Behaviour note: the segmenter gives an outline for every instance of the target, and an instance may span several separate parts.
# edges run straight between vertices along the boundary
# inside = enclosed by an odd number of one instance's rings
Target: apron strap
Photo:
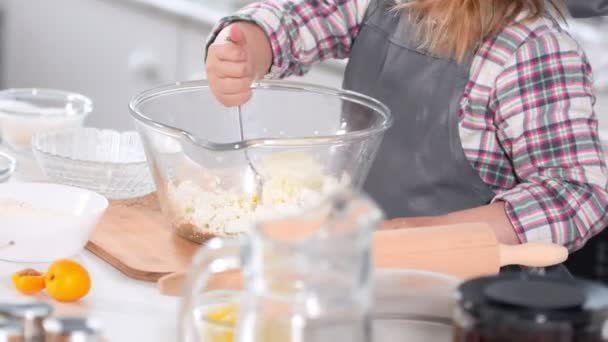
[[[383,4],[387,1],[385,0],[370,0],[364,16],[363,19],[363,24],[367,23],[374,14],[379,10],[380,10],[382,4]]]

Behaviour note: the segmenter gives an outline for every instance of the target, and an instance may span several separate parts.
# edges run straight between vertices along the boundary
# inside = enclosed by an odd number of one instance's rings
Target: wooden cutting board
[[[550,265],[561,262],[567,257],[567,252],[563,247],[554,245],[534,245],[507,246],[499,244],[491,228],[481,222],[437,227],[412,228],[388,231],[378,231],[374,233],[374,255],[375,267],[421,269],[450,274],[463,278],[467,278],[496,273],[501,266],[513,264],[532,266]],[[189,268],[191,258],[200,246],[174,234],[161,212],[157,198],[154,194],[142,198],[112,202],[89,242],[86,248],[131,278],[146,281],[156,281],[164,276],[185,271]],[[266,234],[273,232],[273,238],[293,238],[298,235],[299,229],[304,233],[309,230],[308,223],[292,219],[288,221],[275,221],[266,227]]]
[[[190,263],[191,258],[200,245],[179,237],[173,233],[161,212],[158,200],[155,193],[141,198],[129,200],[112,201],[104,216],[100,222],[88,244],[87,249],[128,276],[134,279],[153,282],[165,275],[180,270],[185,270]]]

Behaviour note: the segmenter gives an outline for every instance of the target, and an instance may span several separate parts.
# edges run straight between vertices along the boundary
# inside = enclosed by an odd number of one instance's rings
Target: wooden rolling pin
[[[559,245],[548,243],[529,243],[518,245],[506,245],[498,243],[494,232],[488,225],[480,223],[375,231],[373,246],[375,268],[397,268],[425,270],[449,274],[465,279],[498,273],[501,266],[516,265],[534,267],[546,267],[564,262],[568,256],[567,248]],[[238,289],[242,287],[240,271],[236,270],[214,276],[207,288]],[[168,295],[180,295],[185,276],[185,272],[177,272],[161,278],[158,282],[161,293]]]

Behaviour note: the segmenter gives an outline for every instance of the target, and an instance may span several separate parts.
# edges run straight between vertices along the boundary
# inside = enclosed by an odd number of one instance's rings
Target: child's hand
[[[239,24],[233,24],[224,29],[229,31],[229,38],[224,41],[220,39],[209,47],[206,67],[207,71],[207,76],[211,90],[218,100],[225,106],[235,106],[240,105],[249,100],[252,94],[251,85],[256,77],[255,53],[250,47],[255,45],[249,43],[244,30],[251,29],[247,24],[237,23]],[[260,30],[256,26],[254,29]]]

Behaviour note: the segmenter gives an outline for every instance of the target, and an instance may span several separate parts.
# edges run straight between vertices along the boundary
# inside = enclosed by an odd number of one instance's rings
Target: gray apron
[[[602,16],[608,16],[608,0],[567,0],[566,3],[569,10],[571,14],[574,18],[586,18]]]
[[[459,104],[468,81],[472,58],[460,64],[450,59],[438,58],[418,49],[407,15],[390,12],[393,1],[381,0],[372,0],[367,11],[361,31],[355,41],[345,73],[344,88],[372,96],[387,105],[393,113],[394,125],[386,133],[364,188],[383,208],[388,218],[436,215],[481,206],[490,202],[494,195],[492,189],[482,181],[465,156],[459,135],[458,120]]]

